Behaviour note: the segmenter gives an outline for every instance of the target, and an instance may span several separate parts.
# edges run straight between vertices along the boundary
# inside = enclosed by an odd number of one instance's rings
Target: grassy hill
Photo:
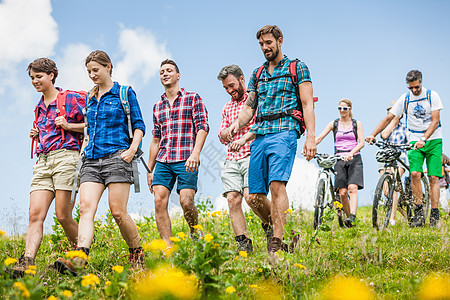
[[[293,229],[301,233],[301,240],[294,253],[279,253],[273,257],[267,254],[265,236],[258,218],[252,213],[246,214],[249,237],[253,239],[254,254],[236,253],[231,221],[226,213],[208,211],[212,207],[206,200],[199,205],[201,230],[203,237],[194,245],[190,239],[187,224],[180,216],[172,220],[176,249],[168,250],[158,241],[159,237],[153,215],[137,223],[146,254],[147,271],[127,270],[128,249],[111,215],[102,216],[96,222],[96,231],[87,268],[82,271],[84,276],[74,277],[61,275],[49,267],[59,256],[64,256],[66,251],[70,250],[60,225],[54,224],[54,234],[44,236],[36,261],[37,267],[35,275],[14,281],[5,273],[0,274],[0,294],[4,298],[24,298],[93,299],[99,298],[132,299],[138,298],[153,299],[198,299],[202,298],[251,299],[450,299],[450,278],[449,217],[441,217],[441,228],[409,228],[406,222],[398,215],[399,223],[382,231],[374,230],[371,225],[371,207],[359,208],[356,228],[340,229],[336,218],[327,222],[329,231],[313,231],[312,213],[300,211],[288,212],[287,232]],[[24,248],[24,237],[10,237],[0,236],[0,265],[3,270],[7,257],[18,258]]]

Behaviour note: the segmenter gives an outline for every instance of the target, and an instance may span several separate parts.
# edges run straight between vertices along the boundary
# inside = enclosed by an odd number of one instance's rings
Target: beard
[[[239,82],[239,85],[237,91],[237,95],[232,97],[234,98],[233,99],[238,101],[239,100],[243,98],[245,91],[244,93],[244,88],[241,82]]]
[[[270,55],[266,55],[266,54],[265,52],[265,56],[268,62],[269,61],[274,61],[278,55],[279,53],[279,47],[277,46],[274,53],[273,51],[266,53]],[[272,53],[272,55],[269,54]]]
[[[413,95],[415,96],[419,96],[422,92],[422,88],[418,89],[420,90],[416,90],[412,91]]]

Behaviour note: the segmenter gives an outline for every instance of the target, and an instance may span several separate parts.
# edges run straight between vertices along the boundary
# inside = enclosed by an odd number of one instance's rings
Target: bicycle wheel
[[[319,179],[317,185],[315,199],[314,220],[314,229],[317,229],[322,222],[322,218],[324,209],[325,193],[325,179]]]
[[[424,217],[424,221],[425,219],[426,221],[430,211],[430,192],[428,178],[427,180],[426,176],[422,176],[421,178],[421,182],[423,195],[422,201],[423,205]]]
[[[373,227],[379,229],[385,228],[388,226],[392,208],[392,201],[394,190],[394,183],[392,175],[384,173],[380,178],[377,184],[373,201],[372,216]]]

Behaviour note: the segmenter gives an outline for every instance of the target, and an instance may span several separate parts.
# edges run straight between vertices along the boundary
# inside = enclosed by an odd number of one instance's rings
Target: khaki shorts
[[[250,159],[250,155],[244,158],[236,161],[234,160],[225,160],[223,168],[221,172],[221,177],[223,185],[223,195],[225,198],[228,192],[235,191],[243,194],[243,189],[248,187],[248,171]]]
[[[71,191],[74,179],[74,175],[79,157],[79,153],[78,151],[62,149],[52,151],[47,154],[40,154],[37,163],[33,168],[33,177],[31,183],[31,192],[38,190],[48,190],[54,192],[57,190],[62,190]]]

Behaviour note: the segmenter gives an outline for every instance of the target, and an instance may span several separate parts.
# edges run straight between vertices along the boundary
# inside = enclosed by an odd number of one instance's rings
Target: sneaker
[[[352,214],[350,214],[350,216],[344,220],[344,222],[345,226],[349,228],[354,226],[355,225],[354,222],[355,224],[356,215]]]
[[[262,227],[265,233],[267,242],[267,249],[269,250],[270,245],[273,235],[273,229],[272,225],[268,224],[266,224],[262,223]]]
[[[76,257],[72,259],[64,259],[60,257],[55,261],[54,266],[54,268],[59,272],[63,274],[70,274],[75,277],[78,276],[78,270],[79,270],[85,267],[86,263],[86,261],[80,257]]]
[[[30,258],[31,257],[26,257],[22,254],[17,263],[16,262],[12,268],[6,268],[5,271],[9,274],[12,279],[17,279],[22,277],[25,276],[25,271],[29,269],[30,266],[35,266],[35,264],[34,259]]]
[[[250,238],[243,236],[245,238],[239,238],[242,236],[239,236],[235,237],[237,244],[237,250],[240,251],[244,251],[248,253],[249,254],[253,252],[253,248],[252,241]]]
[[[417,227],[422,227],[425,225],[425,221],[423,213],[423,209],[421,205],[420,207],[415,209],[414,213],[415,213],[413,220],[410,224],[410,227],[414,228]]]

